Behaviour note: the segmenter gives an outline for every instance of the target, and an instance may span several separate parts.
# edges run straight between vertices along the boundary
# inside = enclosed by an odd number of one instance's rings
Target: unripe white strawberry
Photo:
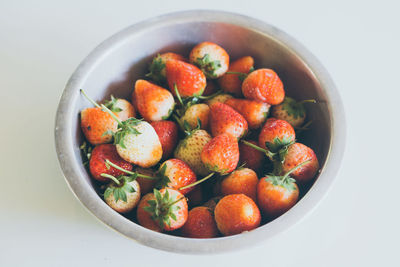
[[[232,99],[233,97],[232,95],[226,94],[220,94],[206,101],[206,102],[210,107],[213,104],[218,102],[223,103],[229,99]]]
[[[132,209],[136,207],[140,200],[141,193],[140,192],[140,187],[137,181],[129,177],[124,176],[118,181],[122,184],[117,185],[113,182],[109,184],[104,194],[104,199],[107,204],[113,209],[120,213],[129,213]]]
[[[141,167],[147,168],[156,165],[160,160],[162,156],[162,147],[157,134],[152,126],[148,123],[144,121],[137,121],[129,126],[133,130],[127,130],[123,132],[117,132],[115,135],[115,142],[118,154],[125,160],[129,162],[137,165]],[[117,135],[121,133],[120,137]]]
[[[184,116],[180,119],[182,123],[183,126],[185,122],[186,121],[190,127],[191,131],[192,130],[199,126],[198,125],[198,119],[200,122],[200,129],[206,129],[208,128],[209,118],[210,107],[206,104],[200,103],[202,104],[196,104],[189,107],[185,112]]]
[[[128,119],[128,118],[135,117],[136,113],[134,108],[132,104],[128,101],[124,99],[119,98],[115,98],[112,94],[111,99],[103,104],[109,109],[122,121],[124,121]]]
[[[201,160],[201,153],[204,147],[212,138],[208,132],[204,130],[195,130],[189,134],[185,139],[181,140],[176,149],[174,154],[175,158],[177,158],[183,161],[197,174],[203,176],[209,174],[210,172],[205,166]]]
[[[306,110],[304,106],[304,103],[310,102],[312,103],[316,103],[316,101],[311,99],[312,100],[305,100],[298,102],[292,98],[288,97],[285,97],[284,101],[280,104],[272,107],[272,117],[282,120],[286,121],[294,127],[300,127],[304,123],[306,116]]]

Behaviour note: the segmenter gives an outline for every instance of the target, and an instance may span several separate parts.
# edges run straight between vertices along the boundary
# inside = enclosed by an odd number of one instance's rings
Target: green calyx
[[[90,160],[92,151],[94,147],[89,143],[85,141],[84,141],[80,147],[81,155],[82,159],[82,163],[86,166],[88,165]]]
[[[104,105],[113,112],[117,113],[122,111],[122,109],[116,106],[117,104],[117,100],[119,99],[115,98],[112,94],[110,100],[105,102]]]
[[[282,104],[282,108],[287,114],[295,119],[300,118],[302,118],[306,116],[306,110],[304,106],[304,103],[310,102],[312,103],[316,103],[316,101],[312,99],[310,100],[305,100],[297,102],[297,101],[292,98],[286,96]]]
[[[119,124],[118,123],[118,128],[116,132],[112,132],[108,131],[105,133],[110,134],[114,135],[114,145],[119,145],[123,148],[126,149],[126,147],[124,143],[124,138],[125,136],[130,134],[137,135],[142,134],[136,128],[137,125],[143,121],[135,118],[129,118]]]
[[[145,76],[149,78],[153,81],[158,84],[162,84],[165,83],[165,78],[162,74],[163,69],[164,71],[165,65],[165,64],[162,59],[159,53],[156,57],[154,57],[150,65],[149,66],[149,74],[148,72]]]
[[[312,160],[308,160],[298,165],[290,170],[282,176],[274,175],[272,174],[267,176],[269,177],[265,180],[270,182],[275,186],[281,186],[289,190],[290,191],[297,190],[297,187],[295,186],[296,180],[289,176],[292,173],[303,166],[311,161]]]
[[[175,198],[169,195],[169,191],[165,189],[165,194],[161,195],[160,191],[154,188],[153,193],[156,199],[147,201],[149,206],[144,207],[144,210],[150,214],[153,221],[157,222],[162,230],[165,224],[169,226],[171,225],[171,219],[177,222],[176,212],[180,209],[179,205],[174,205],[184,198]]]
[[[112,176],[108,174],[101,174],[102,177],[106,177],[112,179],[113,181],[107,187],[104,193],[104,199],[110,198],[111,194],[114,198],[116,203],[119,199],[120,200],[124,202],[127,202],[127,193],[133,193],[137,191],[129,184],[129,183],[136,179],[136,177],[130,176],[121,175],[117,177],[114,177],[115,179],[110,178],[114,176]]]
[[[269,151],[273,152],[275,154],[274,158],[280,162],[283,163],[288,152],[288,150],[289,146],[295,143],[295,140],[292,135],[288,136],[285,136],[281,139],[277,137],[276,136],[272,143],[270,142],[266,142],[266,144],[265,144]]]
[[[197,59],[195,63],[204,73],[208,78],[216,78],[217,76],[215,72],[218,69],[222,66],[219,60],[212,61],[209,54],[206,54],[202,57]]]
[[[155,186],[157,189],[161,189],[162,188],[167,187],[167,185],[171,182],[168,176],[165,175],[167,167],[167,164],[164,162],[160,167],[158,171],[157,170],[156,175],[158,179],[158,180]]]

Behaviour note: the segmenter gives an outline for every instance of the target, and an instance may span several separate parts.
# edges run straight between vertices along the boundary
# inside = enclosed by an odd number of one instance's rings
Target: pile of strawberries
[[[254,59],[249,56],[238,59],[230,64],[227,52],[215,43],[203,42],[193,47],[188,59],[175,53],[166,53],[156,56],[150,65],[146,79],[137,80],[132,95],[132,104],[126,100],[113,97],[103,104],[96,103],[81,90],[82,94],[96,107],[81,110],[81,127],[86,140],[81,146],[83,159],[107,204],[116,211],[124,214],[144,227],[160,232],[167,232],[193,238],[208,238],[238,234],[250,230],[283,214],[297,202],[301,186],[313,180],[319,168],[318,159],[312,149],[296,141],[296,130],[304,130],[306,111],[303,104],[314,100],[298,101],[285,96],[284,86],[278,75],[271,69],[263,68],[254,70]]]

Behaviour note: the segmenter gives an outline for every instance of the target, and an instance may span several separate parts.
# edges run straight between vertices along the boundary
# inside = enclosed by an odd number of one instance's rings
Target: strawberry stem
[[[306,99],[308,100],[304,100],[297,102],[297,104],[312,103],[316,103],[318,102],[314,99]]]
[[[282,181],[285,181],[289,175],[295,171],[311,161],[311,159],[310,159],[306,161],[305,161],[293,168],[287,172],[286,172],[282,178]]]
[[[271,161],[273,161],[273,157],[277,154],[275,153],[274,153],[268,150],[262,148],[249,142],[245,140],[241,140],[241,142],[259,151],[264,153]]]
[[[172,206],[180,201],[185,198],[184,196],[174,201],[168,205],[168,207]]]
[[[217,92],[208,96],[198,96],[196,97],[202,100],[207,100],[219,95],[223,92],[222,90],[218,90]]]
[[[80,89],[80,91],[85,97],[85,98],[95,106],[99,108],[101,108],[99,104],[92,99],[85,93],[83,89]]]
[[[101,173],[103,174],[100,174],[100,176],[111,179],[111,180],[117,184],[118,185],[120,185],[120,183],[117,178],[111,175],[105,173]]]
[[[183,190],[197,185],[203,182],[213,176],[215,174],[214,172],[205,177],[193,183],[180,188],[177,190]]]
[[[145,175],[135,172],[134,172],[124,169],[121,167],[113,163],[107,159],[106,160],[106,164],[107,164],[119,170],[131,175],[137,175],[139,177],[147,179],[156,180],[158,179],[155,177],[153,177]]]
[[[184,106],[184,104],[179,92],[177,87],[176,83],[174,83],[174,87],[175,93],[181,105]]]

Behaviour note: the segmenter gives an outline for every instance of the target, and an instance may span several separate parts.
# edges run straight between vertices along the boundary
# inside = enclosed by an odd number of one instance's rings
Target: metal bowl
[[[243,248],[268,239],[272,236],[285,230],[297,223],[316,206],[327,193],[340,166],[345,144],[345,120],[343,106],[338,92],[328,73],[313,55],[294,39],[278,29],[264,22],[241,15],[218,11],[203,11],[180,12],[164,15],[133,25],[119,32],[102,43],[84,59],[68,81],[60,101],[56,117],[55,140],[59,161],[68,184],[73,192],[83,205],[100,220],[117,231],[148,246],[169,251],[185,253],[212,253]],[[91,179],[82,164],[79,148],[82,137],[79,126],[79,111],[91,105],[80,94],[79,89],[83,88],[93,98],[100,101],[112,94],[129,99],[135,80],[143,76],[150,60],[156,53],[170,51],[187,54],[195,44],[205,40],[215,42],[225,48],[233,59],[247,55],[253,56],[257,67],[266,67],[274,69],[282,79],[287,95],[300,99],[317,99],[318,104],[308,105],[308,118],[313,121],[311,128],[305,135],[303,142],[315,150],[321,165],[321,171],[309,190],[296,205],[282,216],[252,231],[233,236],[208,239],[190,239],[154,232],[139,225],[114,211],[104,203],[97,193]]]

